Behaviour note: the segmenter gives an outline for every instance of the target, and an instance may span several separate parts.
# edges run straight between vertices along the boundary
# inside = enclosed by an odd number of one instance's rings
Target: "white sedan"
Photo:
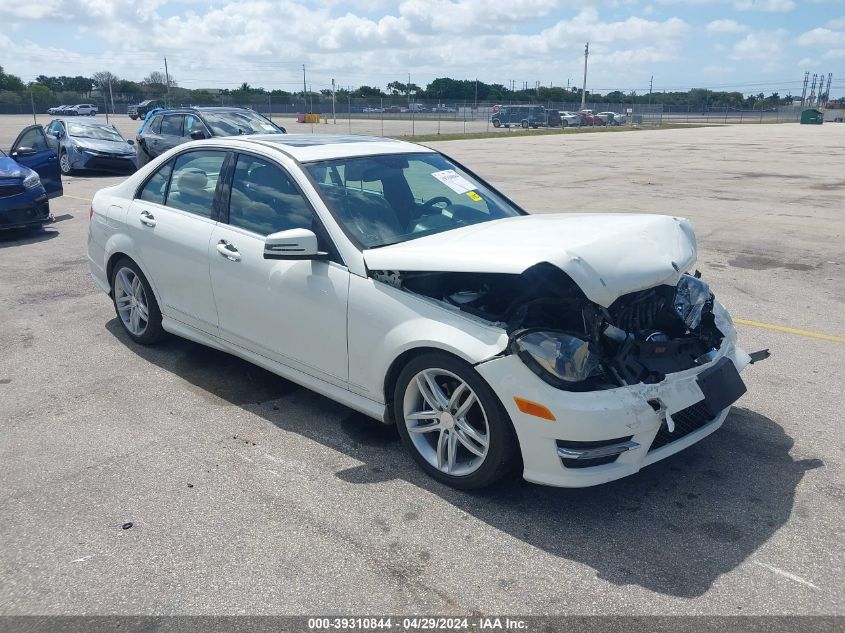
[[[421,467],[438,480],[459,488],[480,488],[518,471],[531,482],[568,487],[590,486],[621,478],[687,447],[718,429],[745,388],[739,373],[752,359],[738,347],[731,319],[703,281],[689,273],[697,254],[694,234],[686,219],[654,215],[528,214],[466,168],[434,150],[405,142],[369,137],[270,135],[212,139],[179,145],[116,186],[98,191],[92,203],[87,249],[92,277],[113,300],[119,321],[133,342],[152,345],[168,332],[231,353],[399,429],[403,441]]]

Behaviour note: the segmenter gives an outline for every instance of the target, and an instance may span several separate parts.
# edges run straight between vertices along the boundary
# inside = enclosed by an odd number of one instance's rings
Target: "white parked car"
[[[96,105],[92,104],[78,104],[74,106],[70,106],[70,110],[71,110],[76,114],[82,116],[94,116],[98,114],[98,109]]]
[[[576,113],[568,111],[560,111],[561,123],[562,127],[575,126],[580,126],[582,123],[582,117],[580,113]]]
[[[121,325],[135,343],[153,344],[167,332],[232,353],[397,428],[414,458],[431,476],[461,489],[486,486],[519,468],[528,481],[567,487],[590,486],[623,477],[695,443],[721,426],[732,403],[746,390],[738,373],[752,358],[738,347],[731,319],[704,282],[688,273],[697,255],[694,234],[687,220],[657,215],[528,214],[462,166],[429,148],[390,139],[309,135],[268,135],[218,138],[179,145],[116,186],[100,190],[93,199],[88,244],[89,268],[100,287],[111,295]]]
[[[606,126],[610,125],[615,126],[620,126],[626,124],[626,116],[623,114],[607,111],[609,112],[601,112],[595,115],[596,122]]]

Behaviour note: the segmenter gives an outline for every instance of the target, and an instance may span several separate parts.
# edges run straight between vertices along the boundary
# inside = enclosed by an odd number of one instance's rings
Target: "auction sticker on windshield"
[[[459,194],[466,193],[475,189],[475,186],[452,169],[434,172],[431,175],[440,181],[455,192]]]

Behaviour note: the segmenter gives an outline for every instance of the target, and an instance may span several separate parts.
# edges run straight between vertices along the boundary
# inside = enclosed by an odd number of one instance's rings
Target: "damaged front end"
[[[715,300],[707,284],[696,275],[682,275],[676,286],[662,285],[621,295],[607,308],[591,301],[565,272],[546,262],[532,266],[520,274],[490,273],[372,271],[373,278],[398,288],[436,300],[444,305],[501,327],[509,333],[509,352],[516,355],[542,380],[557,388],[572,391],[595,391],[628,385],[660,383],[668,375],[708,363],[715,357],[731,322],[724,309],[714,310]]]

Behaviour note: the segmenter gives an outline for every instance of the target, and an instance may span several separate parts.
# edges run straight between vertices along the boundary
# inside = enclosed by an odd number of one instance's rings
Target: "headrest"
[[[179,177],[178,184],[179,191],[196,190],[204,190],[208,183],[208,179],[207,175],[204,171],[197,169],[192,169],[182,173]]]

